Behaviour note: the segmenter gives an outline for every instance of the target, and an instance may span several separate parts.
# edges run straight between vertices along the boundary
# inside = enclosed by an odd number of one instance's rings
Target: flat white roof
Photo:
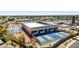
[[[64,27],[69,27],[71,25],[61,24],[63,25],[58,25]]]
[[[76,26],[76,28],[79,28],[79,26]]]
[[[56,22],[44,22],[49,24],[52,25],[57,25]]]
[[[34,22],[29,22],[31,23],[24,22],[26,23],[22,23],[24,24],[30,28],[41,27],[46,26],[46,25]]]

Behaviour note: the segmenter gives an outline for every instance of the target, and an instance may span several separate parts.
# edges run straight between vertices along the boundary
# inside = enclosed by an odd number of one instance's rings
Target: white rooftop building
[[[48,24],[57,26],[58,24],[55,22],[44,22],[43,20],[43,22]]]
[[[20,22],[25,22],[30,20],[28,19],[16,19],[13,21]]]
[[[43,33],[50,32],[58,30],[56,25],[53,25],[41,22],[22,22],[23,29],[30,34],[39,34]]]

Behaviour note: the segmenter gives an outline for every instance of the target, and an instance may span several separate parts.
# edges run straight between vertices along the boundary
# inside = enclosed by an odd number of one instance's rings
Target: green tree
[[[15,38],[12,34],[8,33],[9,34],[4,34],[3,37],[6,42],[11,41],[11,45],[13,45],[13,41]]]
[[[22,34],[22,36],[20,36],[20,38],[18,42],[19,42],[20,47],[24,47],[23,46],[25,42],[25,38]]]
[[[27,47],[29,48],[33,48],[33,46],[31,45],[29,46]]]
[[[22,36],[20,36],[19,42],[23,44],[24,42],[25,44],[25,38],[23,34]]]
[[[6,33],[6,29],[4,28],[2,24],[0,24],[0,37],[4,36],[2,35]]]

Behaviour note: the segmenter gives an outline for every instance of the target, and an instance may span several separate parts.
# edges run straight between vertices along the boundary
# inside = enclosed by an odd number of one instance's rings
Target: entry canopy
[[[79,15],[79,11],[0,11],[0,16],[51,16],[55,15],[53,16],[57,15],[55,16],[64,15],[73,15],[74,16]]]

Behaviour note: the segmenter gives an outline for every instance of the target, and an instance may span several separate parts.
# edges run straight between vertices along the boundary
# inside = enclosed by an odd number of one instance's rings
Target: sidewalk
[[[76,42],[76,40],[72,40],[74,41],[70,43],[65,47],[68,48],[72,45],[72,44]]]

